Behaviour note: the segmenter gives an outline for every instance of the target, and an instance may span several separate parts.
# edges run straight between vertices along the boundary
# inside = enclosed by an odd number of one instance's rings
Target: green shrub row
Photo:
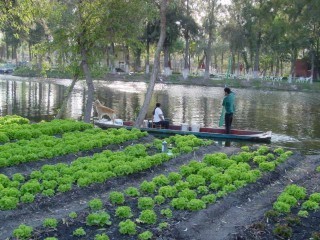
[[[148,134],[137,129],[130,131],[123,129],[113,129],[103,130],[99,128],[95,128],[93,129],[88,129],[82,132],[77,131],[63,134],[62,137],[47,136],[43,135],[36,139],[30,140],[23,140],[13,143],[7,143],[0,146],[0,167],[3,167],[17,165],[21,163],[33,161],[38,161],[41,159],[47,159],[71,153],[87,150],[112,144],[118,144],[128,140],[137,139]]]
[[[26,124],[28,123],[23,124],[16,122],[9,124],[3,125],[0,129],[0,143],[5,143],[14,140],[23,140],[21,139],[29,140],[33,138],[37,138],[43,135],[49,135],[49,136],[61,134],[68,132],[77,131],[84,131],[82,130],[93,128],[94,125],[74,120],[53,120],[49,122],[42,122],[34,124]]]

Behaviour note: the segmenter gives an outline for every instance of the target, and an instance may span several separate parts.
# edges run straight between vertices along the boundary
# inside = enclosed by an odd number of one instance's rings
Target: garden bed
[[[304,204],[301,198],[288,214],[282,214],[272,219],[265,213],[273,209],[274,203],[287,186],[294,184],[304,187],[309,195],[320,192],[319,183],[319,156],[304,156],[297,153],[291,156],[282,149],[270,149],[266,146],[258,146],[251,150],[247,147],[237,148],[224,148],[214,144],[209,145],[196,138],[179,136],[166,139],[172,148],[173,155],[161,154],[161,140],[135,132],[141,137],[138,138],[81,151],[66,154],[52,158],[26,162],[0,168],[1,190],[0,203],[7,204],[3,199],[20,194],[20,202],[15,206],[0,206],[1,239],[15,239],[12,234],[19,229],[27,232],[32,228],[32,235],[27,234],[19,239],[95,239],[99,240],[114,239],[266,239],[282,238],[305,239],[319,236],[319,211],[315,206],[309,207],[314,210],[301,217],[299,211]],[[55,179],[60,183],[71,179],[62,178],[64,173],[77,178],[72,180],[72,186],[62,193],[57,186],[50,197],[43,194],[48,187],[48,180]],[[91,173],[86,169],[101,170],[96,164],[103,168],[110,167],[105,173],[111,175],[105,180],[100,178],[99,174],[92,172],[98,182],[90,182]],[[43,189],[36,192],[31,189],[26,192],[25,179],[21,175],[38,181]],[[14,147],[24,144],[27,148],[36,142],[23,140]],[[22,199],[34,194],[35,198],[28,203],[23,203]],[[125,132],[112,132],[109,137],[119,136]],[[121,215],[122,206],[126,208],[126,217]],[[70,170],[79,167],[76,175]],[[95,201],[101,202],[101,206],[97,208]],[[282,224],[280,229],[275,233],[278,224]],[[66,148],[71,139],[68,134]],[[289,236],[285,231],[289,225]]]

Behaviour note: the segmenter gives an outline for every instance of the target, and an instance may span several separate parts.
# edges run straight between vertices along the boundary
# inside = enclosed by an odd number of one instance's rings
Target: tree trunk
[[[167,46],[166,43],[163,47],[164,57],[164,75],[167,76],[168,76],[172,75],[172,73],[169,62],[170,61],[169,54],[169,46]]]
[[[161,3],[160,9],[161,21],[161,29],[160,36],[155,54],[154,61],[154,65],[150,81],[148,87],[143,105],[136,120],[133,127],[140,128],[147,113],[150,103],[154,88],[156,79],[159,71],[160,63],[160,55],[163,44],[165,39],[166,31],[166,15],[167,1],[169,0],[162,0]]]
[[[148,74],[150,73],[150,40],[147,40],[146,52],[145,67],[145,73]]]
[[[79,72],[77,71],[74,75],[73,80],[71,84],[68,89],[67,93],[64,98],[63,101],[62,105],[58,113],[55,118],[56,119],[60,119],[64,116],[63,115],[65,112],[67,105],[68,101],[70,98],[75,85],[77,81],[79,76]]]
[[[87,52],[83,45],[82,47],[81,45],[81,52],[82,62],[81,62],[84,73],[85,74],[88,91],[87,92],[87,98],[84,115],[84,122],[90,123],[90,119],[91,117],[93,100],[94,92],[94,87],[92,78],[90,70],[88,65],[87,58]]]

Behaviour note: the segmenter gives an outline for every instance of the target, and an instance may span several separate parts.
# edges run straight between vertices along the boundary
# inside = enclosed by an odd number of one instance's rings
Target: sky
[[[231,1],[232,0],[220,0],[222,4],[225,4],[230,5]]]

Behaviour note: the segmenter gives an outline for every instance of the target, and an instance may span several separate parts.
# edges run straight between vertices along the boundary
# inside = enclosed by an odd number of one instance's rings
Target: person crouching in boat
[[[235,95],[231,90],[231,89],[227,87],[225,88],[224,89],[225,97],[224,97],[222,105],[225,109],[225,124],[226,134],[230,134],[231,130],[231,126],[233,119],[233,115],[235,111]]]
[[[156,103],[156,106],[154,110],[153,111],[153,123],[156,127],[160,126],[162,128],[168,129],[169,127],[169,121],[165,120],[163,113],[160,107],[161,105],[160,103]]]

